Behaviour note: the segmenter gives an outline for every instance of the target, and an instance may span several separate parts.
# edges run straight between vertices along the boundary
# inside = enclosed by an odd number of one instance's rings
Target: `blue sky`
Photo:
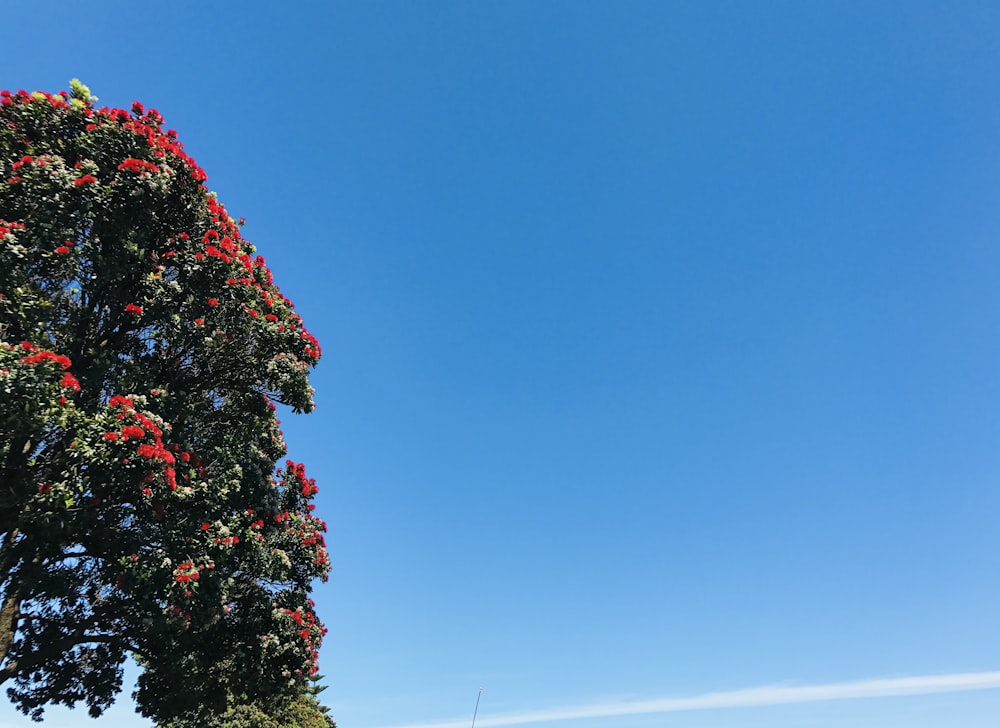
[[[79,3],[39,0],[6,8],[1,88],[58,91],[78,76],[110,106],[138,100],[161,111],[261,252],[323,346],[314,415],[284,418],[291,449],[320,483],[319,512],[330,521],[334,577],[316,593],[331,632],[322,652],[328,699],[340,728],[382,728],[471,721],[478,688],[484,686],[477,726],[531,724],[540,728],[986,727],[1000,715],[1000,289],[1000,8],[990,2],[525,2]],[[96,727],[139,728],[126,696]],[[30,724],[3,704],[0,728]]]

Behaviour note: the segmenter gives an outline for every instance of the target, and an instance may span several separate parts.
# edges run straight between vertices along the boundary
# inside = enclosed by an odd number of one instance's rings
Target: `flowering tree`
[[[135,696],[141,713],[164,723],[177,716],[225,712],[236,695],[279,704],[306,690],[324,630],[308,597],[311,582],[329,573],[323,522],[312,515],[316,487],[301,465],[287,461],[275,403],[306,413],[314,408],[307,371],[319,360],[320,347],[273,282],[270,270],[205,184],[206,176],[154,110],[96,108],[89,89],[74,81],[71,93],[0,93],[0,681],[19,708],[39,720],[45,704],[83,702],[98,716],[121,690],[123,661],[133,654],[143,669]]]

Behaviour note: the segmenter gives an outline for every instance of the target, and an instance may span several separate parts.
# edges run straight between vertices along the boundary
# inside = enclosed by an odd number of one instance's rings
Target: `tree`
[[[98,716],[121,690],[123,662],[131,653],[143,668],[135,695],[140,713],[163,723],[178,715],[222,715],[236,695],[251,695],[260,706],[280,705],[306,692],[324,631],[308,595],[313,581],[329,574],[323,522],[312,514],[316,485],[295,462],[278,466],[286,451],[276,414],[276,403],[304,413],[314,409],[308,371],[319,361],[320,347],[276,286],[265,262],[205,184],[206,176],[154,110],[97,108],[88,89],[74,80],[71,93],[0,93],[0,681],[21,710],[40,721],[44,705],[85,703]]]

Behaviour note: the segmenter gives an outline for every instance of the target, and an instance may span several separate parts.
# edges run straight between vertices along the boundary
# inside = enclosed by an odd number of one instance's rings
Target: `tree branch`
[[[126,638],[120,635],[88,634],[82,628],[75,632],[45,645],[20,659],[12,661],[0,669],[0,685],[22,672],[29,672],[51,658],[60,656],[71,648],[81,644],[96,643],[107,643],[116,645],[122,649],[146,657],[145,653]]]

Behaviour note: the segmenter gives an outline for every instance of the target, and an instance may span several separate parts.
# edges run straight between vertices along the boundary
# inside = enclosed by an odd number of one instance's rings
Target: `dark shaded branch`
[[[87,634],[85,629],[81,628],[75,632],[42,646],[33,652],[17,660],[12,661],[0,669],[0,685],[22,672],[29,672],[35,669],[47,660],[58,657],[77,645],[100,642],[115,645],[122,649],[142,656],[146,656],[143,651],[121,635]]]

